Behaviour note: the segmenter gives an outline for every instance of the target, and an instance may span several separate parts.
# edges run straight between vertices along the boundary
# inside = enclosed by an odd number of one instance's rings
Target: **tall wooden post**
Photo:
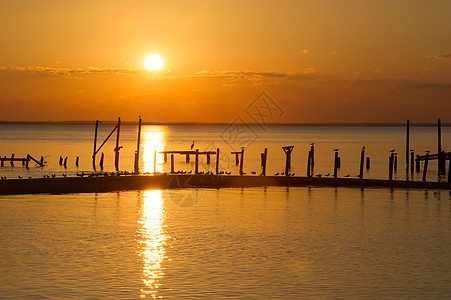
[[[424,182],[426,182],[427,173],[428,163],[429,157],[429,153],[427,153],[425,157],[424,166],[422,180]]]
[[[233,153],[235,154],[235,165],[239,165],[239,154],[241,153],[238,152]]]
[[[220,154],[220,150],[221,149],[217,148],[216,153],[216,163],[215,161],[216,165],[215,167],[216,175],[220,174],[219,173],[219,168]]]
[[[311,149],[308,153],[307,169],[307,177],[311,177]]]
[[[418,153],[416,156],[416,172],[420,172],[420,161]]]
[[[118,171],[119,171],[119,151],[122,147],[119,146],[120,130],[121,124],[121,120],[119,116],[116,129],[117,133],[116,138],[116,146],[114,150],[115,152],[115,170]]]
[[[363,171],[365,155],[365,147],[362,147],[361,152],[360,163],[360,167],[359,178],[362,179],[363,179]]]
[[[314,164],[315,166],[314,159],[314,143],[312,143],[310,148],[311,156],[311,171],[313,175],[314,169]]]
[[[194,150],[196,151],[195,156],[195,174],[198,174],[199,172],[198,168],[199,164],[199,149]]]
[[[451,158],[449,162],[448,177],[448,183],[451,183]]]
[[[28,170],[29,166],[30,156],[28,153],[26,159],[25,164],[25,166]]]
[[[338,162],[339,158],[338,155],[338,151],[333,151],[335,152],[334,155],[334,175],[333,173],[334,178],[337,178]]]
[[[263,154],[262,169],[262,174],[260,175],[265,176],[266,176],[266,172],[267,158],[267,154],[268,150],[266,147]]]
[[[441,144],[441,120],[442,119],[438,118],[438,144],[437,153],[440,154],[442,149]]]
[[[95,161],[97,148],[97,142],[98,126],[101,121],[97,120],[96,119],[95,128],[94,143],[92,159],[93,167],[94,172],[96,169]]]
[[[209,164],[210,164],[210,160],[211,162],[210,157],[210,153],[207,153],[206,156],[207,156],[207,160],[206,163]]]
[[[137,144],[137,148],[135,154],[134,174],[139,174],[139,161],[140,149],[141,131],[142,120],[141,116],[139,116],[138,131]]]
[[[190,161],[190,154],[185,154],[186,156],[186,163],[189,163]]]
[[[409,165],[409,153],[410,145],[409,147],[410,139],[410,120],[407,120],[406,129],[406,162],[407,169]]]
[[[395,157],[393,152],[392,152],[389,158],[389,180],[392,180],[393,178],[393,171],[394,161],[394,157]]]
[[[174,154],[171,154],[171,172],[173,175],[174,171]]]
[[[63,164],[64,168],[67,168],[67,163],[68,157],[65,157],[64,160]]]
[[[397,168],[398,162],[397,153],[395,153],[394,156],[394,171],[397,172]]]
[[[79,167],[79,156],[77,156],[75,162],[76,167]]]
[[[243,175],[243,171],[244,155],[244,147],[242,147],[241,152],[240,159],[239,174],[242,175]]]
[[[369,170],[370,168],[370,157],[366,157],[366,169]]]
[[[414,152],[415,151],[411,150],[410,155],[410,162],[411,166],[410,167],[410,172],[412,176],[414,173]]]
[[[291,154],[293,150],[294,146],[284,146],[286,147],[282,147],[286,155],[285,175],[285,176],[289,176],[289,172],[291,168]]]

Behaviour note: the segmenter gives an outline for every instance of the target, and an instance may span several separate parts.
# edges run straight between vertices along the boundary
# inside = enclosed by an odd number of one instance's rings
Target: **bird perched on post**
[[[194,147],[195,141],[193,141],[190,147],[191,151]]]

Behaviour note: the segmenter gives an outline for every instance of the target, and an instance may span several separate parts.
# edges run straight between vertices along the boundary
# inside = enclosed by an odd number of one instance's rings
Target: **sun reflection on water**
[[[154,171],[159,172],[163,172],[163,158],[161,154],[158,154],[158,152],[163,151],[165,147],[165,132],[163,128],[159,126],[143,126],[142,137],[142,146],[143,172],[146,173],[146,172],[153,173]],[[155,162],[155,151],[157,152],[156,159],[156,165]]]
[[[138,234],[139,238],[139,252],[143,260],[143,268],[142,279],[145,286],[141,291],[141,297],[144,298],[148,297],[157,298],[157,294],[158,290],[161,285],[159,281],[164,275],[164,269],[161,264],[166,257],[166,242],[170,237],[165,233],[164,226],[164,222],[166,218],[166,213],[161,190],[149,190],[144,192],[141,204]]]

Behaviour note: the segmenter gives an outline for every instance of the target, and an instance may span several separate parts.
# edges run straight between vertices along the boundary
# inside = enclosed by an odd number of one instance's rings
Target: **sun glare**
[[[146,70],[152,71],[157,70],[161,70],[163,66],[163,61],[161,57],[157,55],[150,55],[145,59],[144,64]]]

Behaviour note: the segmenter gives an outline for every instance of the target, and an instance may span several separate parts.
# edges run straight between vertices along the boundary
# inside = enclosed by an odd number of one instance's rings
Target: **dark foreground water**
[[[332,188],[273,188],[158,190],[95,194],[0,196],[0,299],[128,299],[151,298],[176,299],[394,299],[451,299],[451,198],[449,192],[428,190]],[[398,149],[399,163],[397,178],[405,179],[404,129],[399,127],[270,127],[259,130],[252,140],[223,127],[143,126],[140,166],[141,172],[166,171],[171,167],[160,154],[154,166],[154,150],[187,150],[193,141],[200,150],[222,148],[220,169],[234,173],[238,171],[230,152],[244,145],[246,150],[244,168],[247,172],[260,170],[260,152],[268,146],[268,173],[281,172],[285,166],[282,146],[293,145],[293,172],[305,175],[307,153],[311,142],[315,142],[315,174],[332,172],[333,148],[339,148],[343,163],[338,176],[358,174],[360,150],[364,144],[372,162],[371,169],[364,172],[367,178],[387,178],[387,159],[391,149]],[[1,156],[44,155],[48,164],[43,168],[4,165],[0,174],[9,178],[20,176],[40,177],[47,174],[74,174],[81,171],[91,171],[93,127],[68,125],[0,125]],[[121,170],[132,170],[134,152],[136,148],[136,126],[124,126],[121,137]],[[411,139],[412,148],[421,153],[436,148],[435,129],[430,127],[413,127]],[[105,154],[105,170],[112,171],[114,141],[109,141],[102,150]],[[178,156],[175,163],[176,170],[193,170],[193,161],[186,163],[184,157]],[[443,148],[448,150],[451,133],[447,126],[443,131]],[[430,163],[428,180],[437,180],[436,163]],[[113,126],[102,125],[99,135],[100,142]],[[58,164],[59,156],[69,156],[67,169]],[[200,168],[205,171],[215,169],[201,158]],[[75,156],[80,156],[80,167],[74,167]]]

